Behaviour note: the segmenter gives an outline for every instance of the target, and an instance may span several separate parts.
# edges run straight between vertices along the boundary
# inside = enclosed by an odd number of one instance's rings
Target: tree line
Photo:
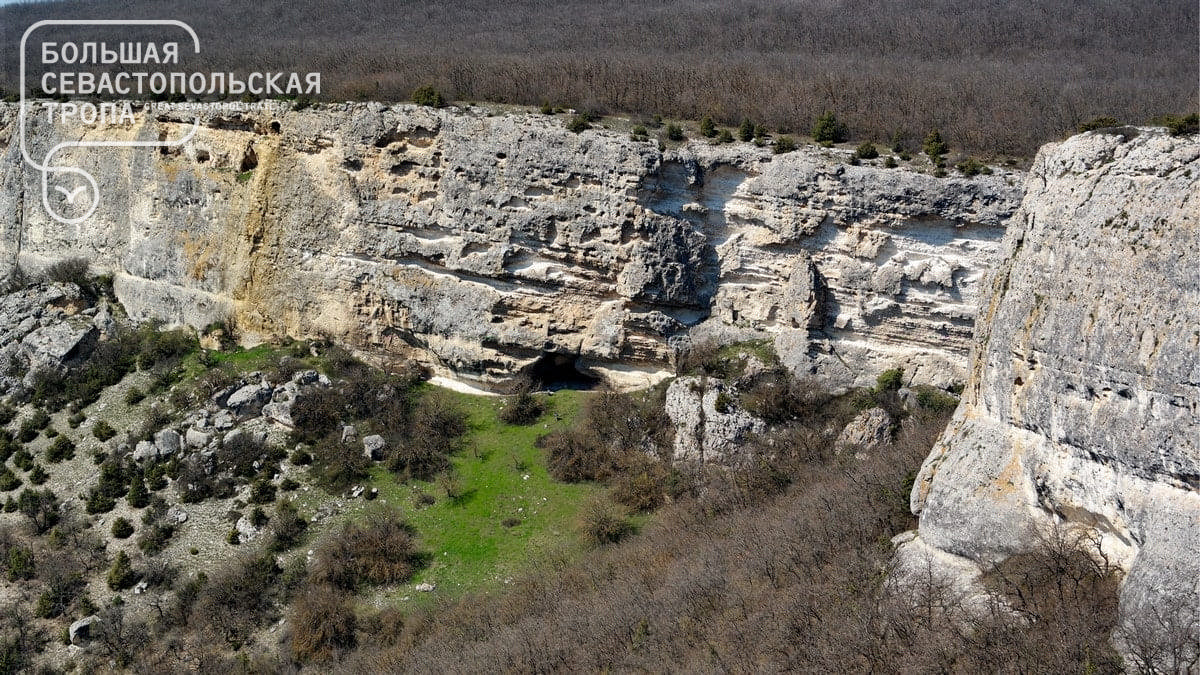
[[[1160,114],[1193,112],[1197,99],[1195,33],[1199,8],[1188,0],[1163,0],[1150,9],[1130,3],[1097,3],[1084,0],[1033,0],[1021,3],[938,0],[899,3],[871,0],[854,4],[773,1],[633,3],[628,0],[500,1],[465,0],[418,4],[384,0],[338,5],[312,1],[243,3],[232,0],[102,0],[98,2],[67,1],[0,8],[0,42],[8,46],[1,85],[10,94],[16,90],[17,45],[26,26],[46,17],[170,17],[189,22],[202,38],[202,55],[184,60],[188,69],[216,71],[278,70],[323,73],[323,96],[332,99],[408,100],[416,88],[430,84],[453,100],[555,105],[595,111],[695,119],[707,116],[730,126],[748,117],[784,134],[807,130],[824,111],[836,112],[857,139],[916,142],[931,129],[941,129],[948,142],[970,153],[1025,156],[1091,118],[1109,115],[1125,123],[1142,123]],[[114,39],[136,35],[125,29]]]

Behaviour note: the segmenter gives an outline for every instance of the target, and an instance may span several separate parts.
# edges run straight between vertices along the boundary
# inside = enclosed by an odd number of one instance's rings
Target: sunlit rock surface
[[[920,515],[919,539],[914,550],[931,547],[945,555],[987,566],[1031,545],[1034,531],[1062,523],[1092,527],[1102,536],[1105,553],[1127,571],[1120,601],[1124,616],[1147,627],[1200,616],[1200,141],[1144,129],[1085,134],[1042,150],[1031,172],[1027,195],[1009,231],[978,322],[969,382],[955,417],[923,467],[912,493],[912,510]]]
[[[849,165],[849,152],[808,147],[780,156],[746,143],[714,146],[703,140],[662,150],[600,127],[577,134],[564,130],[564,117],[368,104],[325,105],[297,110],[287,103],[268,103],[262,110],[240,113],[202,108],[199,132],[174,148],[68,148],[55,155],[53,164],[80,167],[97,178],[102,199],[94,215],[76,226],[50,220],[41,204],[40,175],[20,160],[16,105],[0,105],[0,257],[31,269],[67,256],[82,256],[115,275],[116,293],[131,315],[199,326],[231,316],[247,336],[330,336],[380,363],[415,358],[450,377],[494,385],[550,356],[624,387],[650,383],[672,370],[672,338],[700,335],[774,337],[783,361],[795,370],[818,374],[837,388],[867,381],[885,367],[904,366],[912,377],[939,385],[963,379],[979,286],[1020,197],[1023,174],[1006,172],[972,178],[937,178],[911,170]],[[39,159],[61,140],[173,140],[187,134],[193,112],[161,108],[137,113],[134,125],[53,127],[41,113],[27,121],[30,153]],[[70,174],[51,174],[66,192],[84,184]],[[51,186],[55,208],[75,209]]]

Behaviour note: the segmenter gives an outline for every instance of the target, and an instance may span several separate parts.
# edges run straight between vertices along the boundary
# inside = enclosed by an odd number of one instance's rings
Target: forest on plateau
[[[12,97],[17,90],[17,47],[25,27],[46,18],[174,18],[192,24],[202,40],[201,55],[185,59],[187,70],[223,72],[277,71],[322,73],[322,99],[406,101],[419,86],[432,85],[452,100],[562,106],[588,111],[694,119],[710,116],[719,124],[734,125],[747,118],[783,134],[807,131],[824,111],[835,112],[855,138],[891,143],[916,140],[939,128],[950,144],[972,154],[1031,156],[1041,143],[1059,138],[1094,117],[1111,117],[1122,123],[1144,123],[1160,115],[1193,113],[1197,100],[1197,4],[1188,0],[1141,3],[1085,0],[921,0],[914,2],[810,0],[762,0],[642,3],[625,0],[500,1],[470,0],[425,3],[397,0],[333,3],[311,1],[246,3],[234,0],[75,0],[0,8],[0,44],[6,45],[0,86]]]

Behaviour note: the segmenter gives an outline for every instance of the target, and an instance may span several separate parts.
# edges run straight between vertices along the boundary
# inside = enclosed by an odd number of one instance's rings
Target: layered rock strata
[[[912,170],[850,164],[848,151],[810,147],[779,156],[752,145],[690,142],[666,150],[603,127],[571,134],[560,116],[351,103],[295,109],[293,104],[270,102],[255,110],[146,108],[124,124],[66,125],[35,110],[26,123],[30,155],[39,159],[61,141],[171,141],[185,137],[198,113],[199,129],[185,144],[158,148],[67,147],[53,155],[51,164],[82,168],[96,178],[101,199],[95,213],[75,226],[51,220],[41,202],[40,173],[21,162],[17,107],[0,105],[0,260],[32,269],[68,256],[83,256],[114,277],[115,292],[131,316],[199,326],[232,317],[246,337],[324,335],[344,342],[380,363],[416,358],[451,376],[490,385],[548,360],[627,386],[649,383],[671,370],[672,339],[694,333],[729,339],[773,336],[785,363],[797,370],[817,372],[837,386],[868,380],[883,367],[904,365],[921,380],[944,385],[963,376],[979,285],[1020,196],[1022,175],[1008,172],[972,178],[938,178]],[[51,173],[48,199],[66,214],[80,207],[65,200],[82,182],[75,173]]]

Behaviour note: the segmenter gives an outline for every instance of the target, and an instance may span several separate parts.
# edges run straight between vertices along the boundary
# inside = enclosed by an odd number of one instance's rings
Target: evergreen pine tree
[[[134,473],[131,479],[130,486],[126,497],[129,505],[135,508],[143,508],[149,503],[149,493],[146,487],[143,479],[141,473]]]

